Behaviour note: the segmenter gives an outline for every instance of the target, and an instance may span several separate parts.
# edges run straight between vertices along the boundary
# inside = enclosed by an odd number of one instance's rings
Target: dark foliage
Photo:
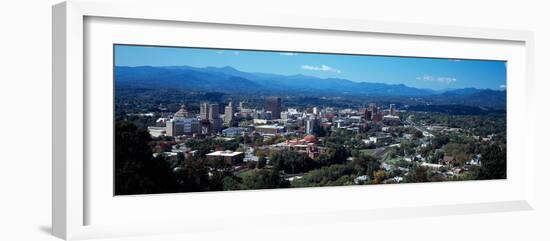
[[[289,150],[285,150],[276,153],[270,158],[271,163],[275,169],[281,170],[287,173],[300,173],[308,171],[313,169],[317,167],[317,165],[314,160],[308,157],[304,154]]]
[[[125,122],[119,123],[118,121],[115,126],[115,195],[142,194],[163,193],[176,192],[177,188],[176,183],[168,164],[162,156],[153,158],[151,150],[148,144],[150,137],[147,131],[142,129],[138,129],[135,125]]]
[[[506,149],[501,147],[497,145],[491,145],[482,153],[481,164],[479,175],[479,179],[506,179]]]

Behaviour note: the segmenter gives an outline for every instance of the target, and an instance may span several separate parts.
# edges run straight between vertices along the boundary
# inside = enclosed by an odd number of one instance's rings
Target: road
[[[433,134],[423,127],[419,125],[418,125],[414,122],[412,121],[410,117],[412,116],[409,116],[405,121],[405,123],[412,126],[419,131],[420,131],[424,134],[425,133],[427,133],[433,136]]]

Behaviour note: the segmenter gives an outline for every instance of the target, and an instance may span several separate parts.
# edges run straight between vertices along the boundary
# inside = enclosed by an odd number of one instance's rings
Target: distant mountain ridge
[[[304,75],[281,75],[275,74],[243,72],[229,66],[223,67],[213,67],[167,66],[163,67],[143,66],[133,67],[115,66],[115,79],[117,87],[160,88],[173,88],[197,91],[210,91],[234,93],[266,93],[270,92],[299,93],[323,95],[345,95],[378,96],[419,97],[432,98],[446,103],[450,101],[465,104],[474,103],[486,106],[489,101],[490,106],[506,107],[506,92],[487,89],[464,88],[460,89],[438,90],[414,88],[401,84],[391,84],[367,82],[355,82],[347,79],[331,78],[321,78]]]

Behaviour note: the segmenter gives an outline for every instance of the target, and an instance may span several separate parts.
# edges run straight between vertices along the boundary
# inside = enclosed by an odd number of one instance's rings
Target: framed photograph
[[[74,0],[53,6],[53,234],[64,239],[75,239],[146,234],[224,230],[254,218],[254,225],[296,225],[304,222],[319,223],[507,211],[531,210],[533,206],[534,180],[533,131],[529,124],[533,41],[531,32],[337,19],[316,19],[247,13],[213,17],[200,10],[185,8],[183,3],[105,3]]]

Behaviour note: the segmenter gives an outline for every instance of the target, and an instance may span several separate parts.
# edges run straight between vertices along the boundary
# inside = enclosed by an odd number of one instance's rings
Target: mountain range
[[[400,84],[391,84],[367,82],[357,82],[345,79],[333,78],[321,78],[304,75],[283,75],[263,73],[243,72],[229,66],[221,67],[166,66],[162,67],[144,66],[133,67],[115,66],[115,82],[118,88],[124,87],[156,89],[169,89],[173,88],[196,91],[211,91],[215,92],[268,94],[273,93],[293,93],[335,96],[384,96],[425,98],[446,104],[458,104],[506,108],[506,91],[470,88],[438,90],[415,88]]]

